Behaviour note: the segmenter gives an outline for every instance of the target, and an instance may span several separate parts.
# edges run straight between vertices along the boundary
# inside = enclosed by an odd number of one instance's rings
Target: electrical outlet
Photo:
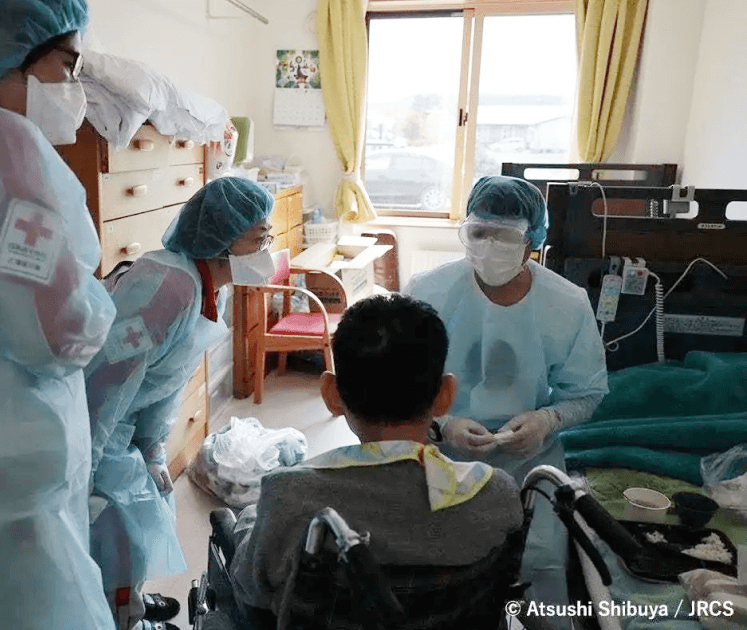
[[[626,265],[623,271],[621,294],[636,295],[643,296],[645,293],[649,272],[645,267],[631,266]]]

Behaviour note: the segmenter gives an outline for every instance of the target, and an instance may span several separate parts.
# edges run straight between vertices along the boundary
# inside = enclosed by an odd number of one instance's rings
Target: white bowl
[[[671,505],[671,501],[662,493],[646,488],[641,488],[633,487],[625,490],[623,494],[627,501],[623,516],[624,520],[658,523],[663,523],[667,510]]]

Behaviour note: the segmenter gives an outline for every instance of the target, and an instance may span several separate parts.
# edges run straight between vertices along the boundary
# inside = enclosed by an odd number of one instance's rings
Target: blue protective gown
[[[491,303],[476,283],[472,267],[464,258],[413,278],[405,292],[432,305],[445,323],[449,337],[449,348],[445,371],[454,373],[458,380],[458,394],[450,412],[452,416],[471,418],[491,430],[497,429],[517,414],[547,406],[559,401],[608,393],[604,351],[594,316],[585,291],[560,276],[530,260],[528,264],[533,278],[529,293],[517,304],[507,307]],[[535,598],[546,603],[563,603],[567,590],[565,576],[567,532],[545,499],[538,495],[524,557],[524,578],[533,582]],[[514,457],[497,448],[484,460],[512,474],[520,486],[528,470],[545,463],[565,471],[563,448],[554,436],[550,436],[538,454],[528,459]],[[455,459],[472,459],[469,455],[444,445],[443,452]]]
[[[92,525],[92,554],[101,567],[107,592],[124,587],[137,587],[146,580],[182,572],[186,567],[176,533],[173,495],[162,496],[147,469],[149,461],[165,463],[165,443],[178,414],[185,387],[205,351],[227,333],[227,327],[222,317],[226,301],[225,288],[219,294],[217,323],[202,316],[202,281],[194,261],[182,254],[162,250],[144,255],[109,289],[119,312],[106,344],[86,369],[86,383],[91,417],[94,494],[106,498],[110,505]],[[117,539],[117,530],[125,531],[126,543]]]
[[[88,486],[91,467],[91,442],[82,368],[102,347],[115,314],[113,303],[93,274],[101,258],[97,234],[87,209],[84,188],[35,125],[24,117],[0,108],[0,436],[0,590],[2,627],[46,630],[113,629],[114,625],[103,591],[100,571],[88,552]]]

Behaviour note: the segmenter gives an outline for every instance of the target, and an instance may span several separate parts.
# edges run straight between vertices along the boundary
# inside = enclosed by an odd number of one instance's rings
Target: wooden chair
[[[331,339],[343,312],[347,306],[347,296],[343,285],[337,277],[325,271],[291,268],[289,250],[282,250],[275,253],[276,272],[267,285],[247,287],[249,296],[255,296],[258,307],[259,327],[257,335],[254,383],[254,403],[261,403],[264,395],[265,361],[267,352],[279,352],[278,375],[286,374],[286,352],[305,351],[323,351],[326,370],[333,371]],[[291,295],[298,291],[309,298],[309,313],[290,313]],[[283,307],[280,319],[274,323],[269,319],[272,294],[283,292]],[[291,276],[296,274],[306,276],[306,288],[291,285]]]

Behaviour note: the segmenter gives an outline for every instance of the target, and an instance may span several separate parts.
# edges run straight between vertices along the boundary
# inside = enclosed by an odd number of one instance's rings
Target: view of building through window
[[[461,13],[423,17],[374,17],[370,18],[368,100],[364,176],[367,189],[376,208],[404,211],[412,214],[446,212],[450,208],[458,122],[463,23]],[[573,15],[490,15],[484,21],[477,113],[469,115],[476,125],[474,152],[464,158],[471,161],[474,182],[483,175],[500,174],[502,162],[567,162],[569,157],[571,122],[576,80],[575,26]]]
[[[455,114],[458,101],[462,51],[463,18],[458,15],[441,17],[391,17],[371,19],[369,35],[369,65],[366,151],[364,163],[366,187],[376,207],[406,208],[427,211],[448,209],[453,175],[456,132]]]
[[[573,15],[533,15],[529,16],[487,16],[484,25],[482,55],[476,128],[475,176],[483,175],[487,169],[493,170],[504,162],[564,163],[569,159],[573,107],[575,95],[577,67],[575,44],[575,19]]]

